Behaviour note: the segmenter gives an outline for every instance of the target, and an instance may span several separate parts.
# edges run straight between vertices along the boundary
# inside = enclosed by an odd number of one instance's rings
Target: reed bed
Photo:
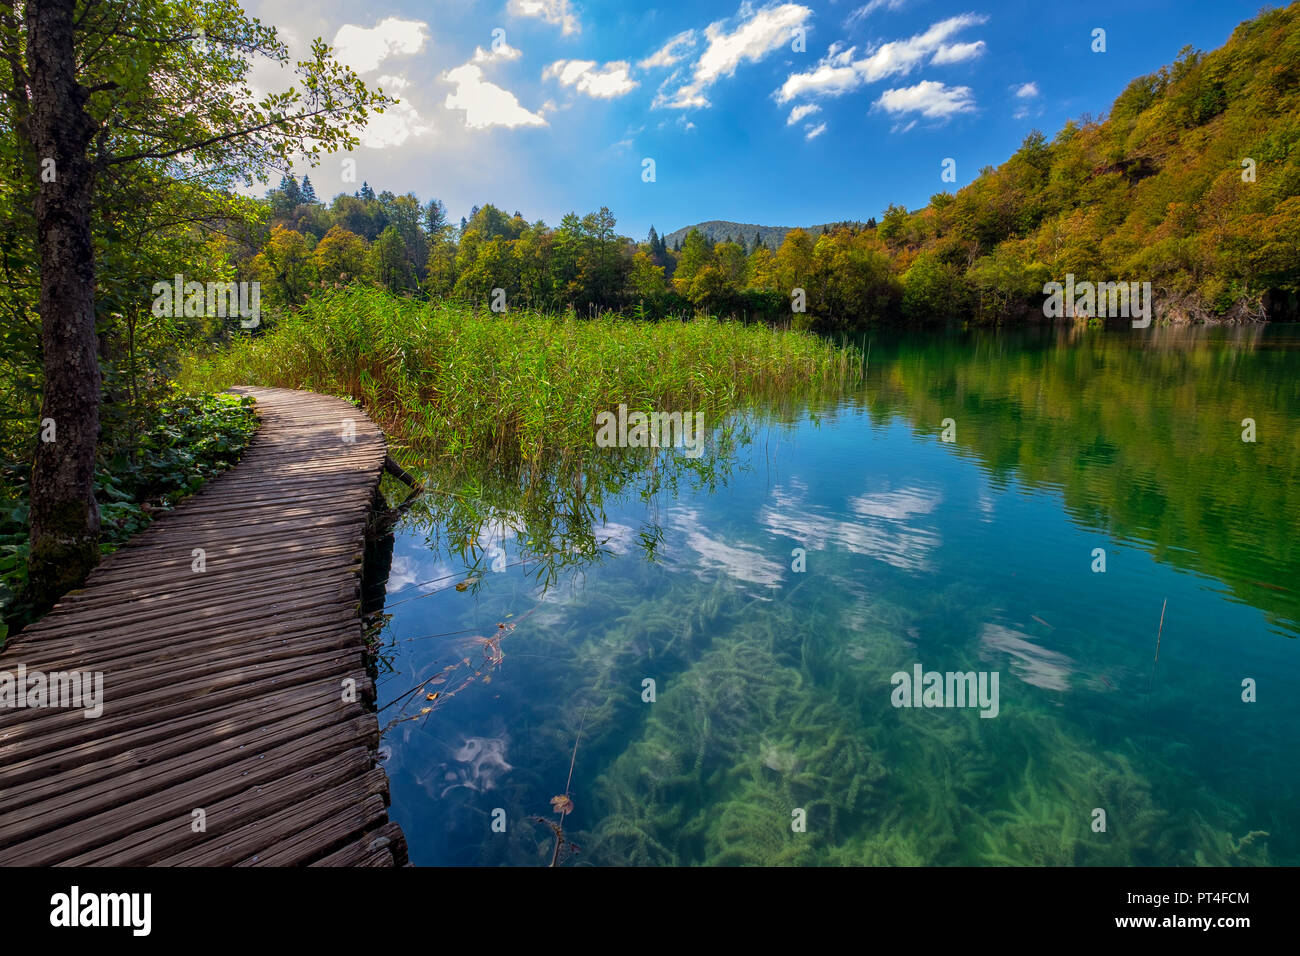
[[[374,420],[423,464],[447,466],[463,462],[536,471],[548,463],[586,457],[594,448],[596,414],[623,405],[642,411],[702,411],[710,427],[735,410],[769,401],[834,394],[861,378],[861,355],[851,346],[837,347],[810,333],[701,317],[689,321],[641,322],[610,315],[593,318],[519,311],[498,314],[458,303],[397,298],[375,289],[351,288],[313,297],[303,308],[280,318],[264,335],[242,337],[218,353],[190,360],[181,377],[186,387],[207,392],[243,383],[309,389],[359,400]]]

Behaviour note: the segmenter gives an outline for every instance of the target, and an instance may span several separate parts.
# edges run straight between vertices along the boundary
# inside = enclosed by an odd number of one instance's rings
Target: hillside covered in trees
[[[847,228],[874,228],[876,224],[875,218],[869,218],[866,222],[849,221],[822,224],[806,227],[767,226],[722,220],[712,220],[680,228],[665,235],[664,239],[670,246],[678,247],[691,231],[698,231],[707,240],[714,243],[732,241],[744,245],[749,253],[760,246],[776,248],[784,241],[786,235],[795,228],[802,228],[816,236],[840,227]]]
[[[213,251],[222,268],[260,281],[271,303],[298,305],[313,288],[372,280],[394,291],[483,301],[499,287],[512,305],[590,313],[610,309],[652,318],[698,311],[845,330],[881,321],[986,323],[1041,316],[1042,285],[1072,272],[1079,280],[1151,282],[1159,320],[1295,318],[1300,274],[1300,4],[1242,23],[1224,47],[1208,55],[1186,48],[1174,64],[1131,82],[1102,121],[1084,117],[1049,137],[1035,130],[1006,162],[955,192],[939,192],[920,210],[891,205],[876,218],[799,230],[717,221],[639,242],[620,236],[608,208],[583,217],[571,213],[555,227],[486,204],[458,224],[447,223],[441,203],[363,188],[324,205],[289,176],[269,197],[268,216],[243,244],[227,241]],[[791,309],[794,288],[806,290],[806,313]]]

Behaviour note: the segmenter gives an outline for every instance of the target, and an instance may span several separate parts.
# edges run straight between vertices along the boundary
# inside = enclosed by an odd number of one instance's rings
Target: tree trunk
[[[77,82],[75,61],[74,0],[29,0],[26,9],[31,106],[27,130],[37,163],[37,195],[35,206],[40,258],[40,306],[44,375],[40,433],[33,464],[30,500],[31,542],[27,596],[42,610],[79,583],[98,562],[99,513],[94,496],[94,465],[98,437],[101,380],[94,317],[94,269],[91,227],[91,204],[94,170],[86,152],[95,128],[85,109],[87,93]]]

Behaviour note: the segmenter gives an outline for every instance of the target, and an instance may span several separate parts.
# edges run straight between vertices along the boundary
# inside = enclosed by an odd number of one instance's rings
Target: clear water
[[[606,499],[602,558],[560,570],[544,583],[509,524],[482,529],[475,568],[418,514],[397,529],[379,696],[393,806],[419,865],[547,865],[555,846],[553,796],[571,794],[565,865],[678,864],[1298,864],[1300,765],[1295,756],[1300,720],[1300,494],[1300,337],[1289,329],[1253,329],[1143,334],[1079,330],[907,339],[872,334],[867,382],[833,407],[762,415],[711,491],[686,473],[674,491]],[[990,719],[971,707],[894,707],[892,674],[923,671],[999,673],[999,713]],[[1256,421],[1256,442],[1242,442],[1243,418]],[[955,422],[954,442],[942,440],[944,418]]]

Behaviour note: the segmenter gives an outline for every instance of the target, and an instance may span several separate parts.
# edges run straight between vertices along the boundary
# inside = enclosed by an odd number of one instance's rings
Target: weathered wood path
[[[102,562],[84,584],[0,652],[0,673],[102,673],[102,715],[87,719],[84,708],[0,708],[0,865],[405,865],[404,835],[387,816],[388,782],[376,759],[378,721],[362,701],[373,699],[373,686],[364,669],[359,603],[365,525],[385,456],[384,436],[362,411],[339,399],[283,389],[242,388],[257,399],[262,425],[240,462]]]

